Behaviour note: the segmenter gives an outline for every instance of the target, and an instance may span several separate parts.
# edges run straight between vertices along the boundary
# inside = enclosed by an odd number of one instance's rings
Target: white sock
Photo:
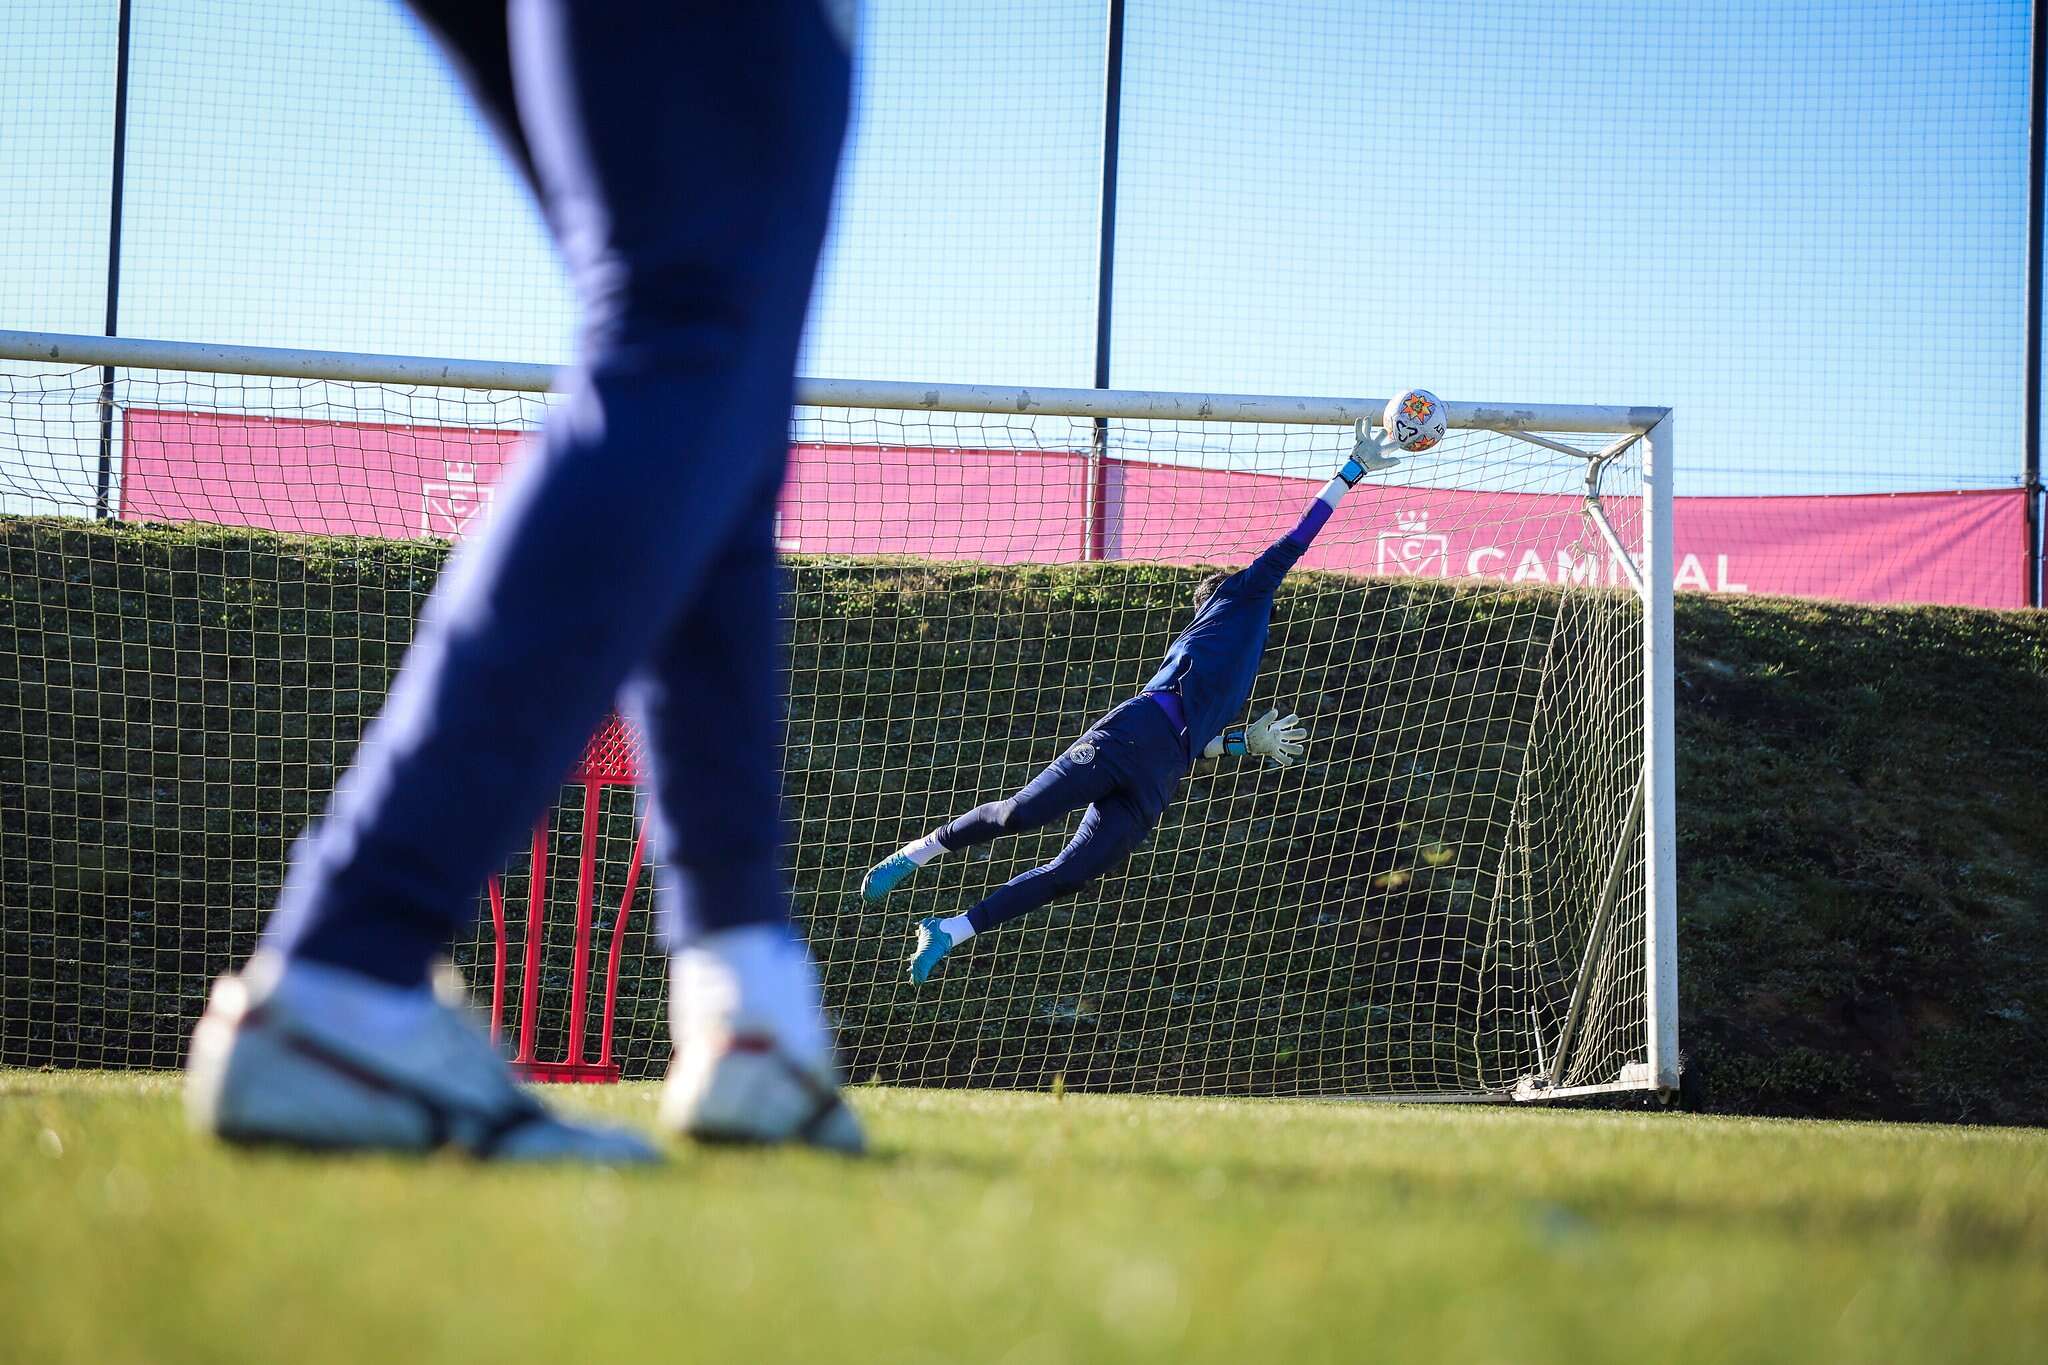
[[[933,861],[947,851],[938,839],[937,833],[935,832],[905,845],[899,851],[901,855],[907,858],[920,868]]]
[[[765,1030],[801,1061],[830,1060],[831,1050],[820,998],[816,971],[806,947],[783,925],[752,925],[705,934],[674,957],[670,1020],[678,1044],[695,1032]]]
[[[975,931],[967,915],[963,914],[942,920],[938,927],[947,934],[956,946],[975,936]]]

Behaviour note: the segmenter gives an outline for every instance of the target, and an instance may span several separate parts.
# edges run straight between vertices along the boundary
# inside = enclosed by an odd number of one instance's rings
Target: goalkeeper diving
[[[1276,589],[1353,486],[1366,474],[1391,468],[1399,460],[1396,442],[1361,425],[1354,453],[1311,503],[1297,525],[1243,570],[1208,577],[1196,590],[1194,620],[1171,642],[1161,666],[1137,695],[1114,708],[1013,796],[982,804],[888,856],[866,874],[861,894],[878,902],[918,870],[944,855],[1013,834],[1035,830],[1086,806],[1086,814],[1071,839],[1051,861],[1019,874],[960,915],[922,919],[908,972],[921,985],[947,953],[970,939],[1079,890],[1124,861],[1148,836],[1197,760],[1249,754],[1284,768],[1301,759],[1308,734],[1296,716],[1269,709],[1248,724],[1230,723],[1246,706],[1267,641]]]

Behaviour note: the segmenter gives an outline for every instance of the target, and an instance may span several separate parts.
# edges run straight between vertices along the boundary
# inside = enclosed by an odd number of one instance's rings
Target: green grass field
[[[2048,1359],[2048,1132],[1629,1114],[862,1089],[855,1096],[878,1152],[859,1163],[805,1153],[686,1152],[658,1171],[603,1172],[230,1154],[183,1132],[175,1076],[0,1072],[0,1358],[19,1361],[796,1359],[985,1360],[2016,1360]],[[656,1091],[634,1085],[558,1095],[577,1107],[650,1124]]]

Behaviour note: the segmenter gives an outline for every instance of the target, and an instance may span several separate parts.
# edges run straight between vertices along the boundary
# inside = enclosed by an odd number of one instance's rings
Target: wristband
[[[1246,730],[1243,725],[1226,727],[1222,734],[1225,754],[1242,756],[1249,752],[1246,737]]]

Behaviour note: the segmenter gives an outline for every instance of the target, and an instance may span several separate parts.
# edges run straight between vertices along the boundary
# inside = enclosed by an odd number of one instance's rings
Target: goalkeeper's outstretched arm
[[[1255,591],[1274,592],[1289,569],[1304,554],[1343,498],[1366,474],[1386,471],[1399,463],[1398,448],[1386,437],[1374,434],[1361,422],[1352,454],[1312,501],[1295,527],[1258,557],[1241,575],[1245,587]]]
[[[1308,548],[1344,497],[1367,473],[1384,472],[1400,462],[1392,439],[1374,434],[1362,419],[1352,454],[1312,500],[1296,526],[1230,581],[1235,591],[1270,595]],[[1208,741],[1198,757],[1212,760],[1229,754],[1262,756],[1281,768],[1298,762],[1305,748],[1306,730],[1294,714],[1283,717],[1273,707],[1251,723],[1230,726]]]

